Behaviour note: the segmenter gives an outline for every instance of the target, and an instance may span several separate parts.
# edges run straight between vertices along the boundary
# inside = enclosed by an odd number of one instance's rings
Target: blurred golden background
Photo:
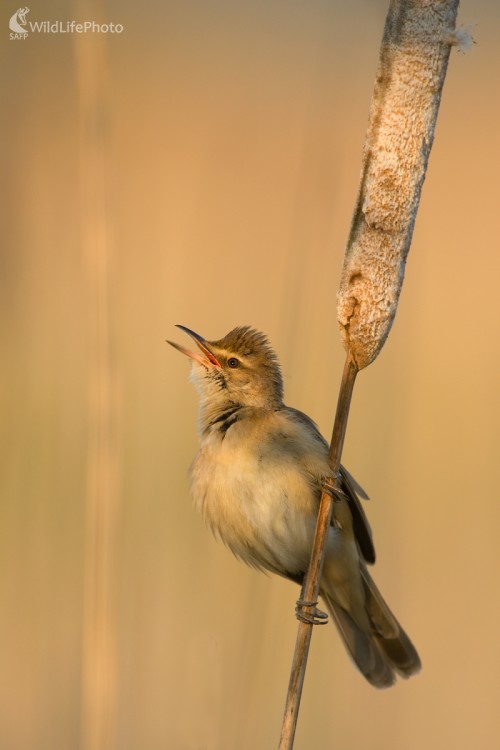
[[[288,403],[309,413],[329,438],[344,355],[337,330],[335,297],[359,176],[361,151],[387,3],[378,1],[277,0],[65,3],[53,1],[31,8],[29,19],[112,21],[124,25],[123,34],[30,34],[25,41],[8,39],[8,20],[16,6],[4,4],[1,50],[2,112],[3,239],[1,252],[2,418],[0,533],[0,745],[3,750],[160,750],[245,750],[277,747],[296,629],[293,611],[297,591],[291,584],[247,570],[213,539],[189,504],[186,474],[196,448],[197,398],[187,379],[188,363],[163,342],[183,339],[176,322],[216,339],[240,323],[266,331],[282,360]],[[498,674],[500,666],[499,337],[500,212],[498,205],[500,106],[498,91],[500,6],[492,0],[462,3],[460,23],[473,26],[477,43],[466,55],[453,50],[396,324],[378,361],[358,378],[343,461],[373,497],[367,508],[379,556],[373,577],[420,650],[424,666],[421,675],[382,693],[371,689],[352,667],[332,626],[314,632],[295,746],[411,750],[450,747],[459,749],[499,747]]]

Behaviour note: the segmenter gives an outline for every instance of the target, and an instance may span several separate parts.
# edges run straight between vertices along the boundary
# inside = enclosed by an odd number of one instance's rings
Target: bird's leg
[[[303,622],[314,625],[322,625],[327,623],[328,619],[328,614],[317,608],[317,601],[309,601],[304,599],[304,582],[302,585],[300,598],[296,602],[295,614],[298,619]]]
[[[349,500],[345,494],[339,486],[337,486],[337,480],[332,479],[331,477],[326,477],[322,486],[322,489],[331,496],[334,502],[337,503]],[[336,517],[333,511],[331,520],[331,524],[334,528],[343,529],[339,521]]]
[[[304,584],[303,584],[300,598],[297,600],[295,612],[297,619],[303,622],[315,625],[320,624],[326,624],[328,620],[328,614],[317,608],[317,601],[309,601],[304,598]],[[340,502],[347,497],[338,486],[336,480],[331,477],[325,477],[322,488],[332,497],[335,502]],[[332,519],[332,525],[335,526],[339,525],[333,514]]]
[[[340,487],[337,484],[337,480],[330,477],[326,477],[323,482],[322,489],[330,495],[335,502],[340,502],[344,499],[347,499],[347,497]]]

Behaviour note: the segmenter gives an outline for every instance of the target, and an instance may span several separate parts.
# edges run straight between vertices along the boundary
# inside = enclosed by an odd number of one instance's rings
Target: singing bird
[[[282,376],[278,360],[265,335],[249,327],[238,327],[219,340],[209,341],[184,326],[178,326],[194,340],[198,350],[192,351],[174,342],[169,343],[192,360],[192,379],[200,397],[200,446],[190,470],[191,491],[195,506],[203,515],[210,527],[239,559],[256,568],[269,571],[301,584],[308,568],[322,487],[334,479],[329,462],[329,448],[314,422],[305,414],[284,404]],[[341,492],[334,500],[332,522],[327,536],[325,561],[320,584],[320,593],[349,653],[360,671],[374,687],[383,688],[392,685],[398,675],[406,678],[419,671],[421,664],[416,649],[380,594],[367,569],[376,560],[371,530],[359,498],[367,499],[366,494],[346,469],[340,467]]]

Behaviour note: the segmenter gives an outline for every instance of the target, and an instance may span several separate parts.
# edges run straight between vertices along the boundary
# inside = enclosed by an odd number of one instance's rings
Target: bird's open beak
[[[198,334],[183,325],[177,325],[177,327],[187,333],[195,342],[201,352],[194,352],[176,343],[167,340],[168,343],[181,352],[202,365],[208,368],[209,366],[222,367],[219,362],[209,349],[206,340]]]

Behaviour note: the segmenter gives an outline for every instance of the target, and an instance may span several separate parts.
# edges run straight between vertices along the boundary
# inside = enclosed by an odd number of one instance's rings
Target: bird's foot
[[[339,502],[343,500],[347,499],[347,497],[340,487],[336,483],[332,478],[326,478],[322,486],[322,490],[329,494],[335,502]]]
[[[317,601],[309,601],[301,599],[297,599],[295,612],[297,619],[305,623],[315,625],[322,625],[327,623],[328,619],[328,614],[317,608]],[[307,611],[312,607],[312,611]]]

